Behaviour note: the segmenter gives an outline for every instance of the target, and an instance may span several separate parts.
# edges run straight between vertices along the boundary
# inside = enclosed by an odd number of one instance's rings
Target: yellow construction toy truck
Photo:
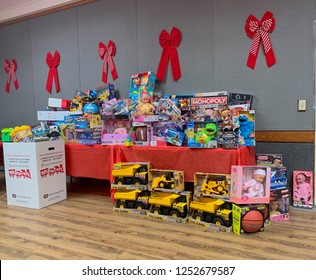
[[[139,210],[148,209],[149,207],[148,201],[149,197],[149,193],[148,191],[136,190],[125,190],[123,191],[118,191],[114,193],[115,207],[117,208],[124,209],[126,208]]]
[[[218,226],[223,226],[230,227],[232,224],[232,203],[219,199],[208,197],[200,197],[198,201],[193,201],[190,203],[191,213],[190,217],[198,221],[206,222],[208,223],[212,223]]]
[[[149,198],[150,212],[156,215],[163,215],[170,216],[174,218],[180,217],[185,219],[189,213],[189,209],[191,198],[191,192],[185,191],[180,193],[157,192],[152,192]]]
[[[201,192],[205,192],[207,194],[214,194],[224,196],[228,194],[228,188],[226,180],[221,178],[220,179],[210,180],[207,177],[203,182],[200,190]]]
[[[135,186],[143,185],[147,185],[148,183],[148,173],[151,166],[151,164],[146,162],[142,163],[143,162],[136,163],[138,162],[118,162],[120,163],[115,163],[113,166],[112,175],[114,179],[114,184],[121,185],[137,185]]]
[[[149,173],[150,175],[149,186],[148,184],[149,189],[157,189],[166,190],[170,192],[180,192],[184,190],[184,171],[172,170],[151,169]]]

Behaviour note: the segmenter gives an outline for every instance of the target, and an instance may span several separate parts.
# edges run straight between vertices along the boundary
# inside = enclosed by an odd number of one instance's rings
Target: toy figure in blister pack
[[[266,175],[266,173],[264,169],[255,169],[253,173],[253,177],[245,182],[243,188],[243,194],[248,196],[249,197],[262,197],[265,195],[264,190],[264,183]]]

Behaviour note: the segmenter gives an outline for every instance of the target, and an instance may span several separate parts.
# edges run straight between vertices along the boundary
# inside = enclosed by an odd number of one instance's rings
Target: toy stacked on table
[[[148,217],[157,218],[168,221],[175,222],[183,223],[187,221],[189,216],[189,208],[191,200],[191,191],[184,191],[184,171],[170,170],[151,169],[150,174],[149,189],[151,192],[149,199],[150,208],[147,214]]]
[[[287,183],[287,170],[285,166],[283,166],[283,158],[282,154],[256,154],[256,161],[258,166],[267,166],[271,167],[270,190],[270,202],[269,206],[270,212],[270,221],[285,221],[289,220],[289,214],[291,195],[291,190]]]
[[[112,175],[113,179],[113,183],[111,185],[111,190],[114,190],[114,197],[115,204],[113,208],[113,211],[127,212],[132,213],[145,213],[150,206],[148,202],[149,198],[148,184],[150,175],[149,172],[151,165],[149,162],[118,162],[113,165]]]
[[[233,232],[237,234],[258,232],[264,230],[265,225],[269,224],[269,207],[268,205],[270,201],[270,181],[271,167],[252,166],[242,166],[232,165],[231,170],[231,180],[230,199],[233,203]]]
[[[193,223],[198,224],[220,231],[230,232],[232,227],[232,204],[229,200],[230,178],[230,174],[201,173],[197,172],[194,176],[194,189],[193,200],[190,204],[191,211],[189,221]]]

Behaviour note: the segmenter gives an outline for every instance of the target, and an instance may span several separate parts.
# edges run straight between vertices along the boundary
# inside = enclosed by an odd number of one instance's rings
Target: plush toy
[[[253,140],[251,137],[254,132],[254,125],[253,121],[249,120],[248,116],[244,114],[241,114],[239,117],[239,128],[240,136],[242,136],[244,140],[246,146],[252,146],[253,144]]]
[[[226,108],[226,109],[221,110],[220,113],[222,121],[221,125],[222,129],[222,131],[238,131],[238,126],[234,125],[233,120],[233,116],[231,110]]]

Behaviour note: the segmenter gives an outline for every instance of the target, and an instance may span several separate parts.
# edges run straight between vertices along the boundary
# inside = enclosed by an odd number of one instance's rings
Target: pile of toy
[[[113,145],[118,144],[164,146],[168,145],[185,146],[193,148],[236,148],[240,146],[255,146],[255,112],[251,109],[252,101],[252,95],[246,94],[228,93],[227,91],[200,93],[189,95],[176,95],[164,94],[155,88],[156,75],[151,72],[133,74],[130,83],[129,95],[127,99],[116,100],[115,98],[103,103],[101,107],[101,117],[103,121],[102,138],[102,145]]]
[[[40,141],[59,138],[63,138],[66,142],[75,142],[83,144],[125,145],[141,145],[164,146],[168,145],[185,146],[193,148],[236,148],[240,146],[255,146],[255,113],[252,109],[252,95],[243,93],[231,93],[224,91],[178,95],[163,94],[160,90],[155,89],[156,77],[154,73],[150,71],[131,75],[129,90],[127,98],[116,98],[114,84],[108,84],[85,92],[77,91],[72,100],[68,100],[56,98],[48,98],[48,109],[37,112],[39,124],[32,127],[28,126],[29,131],[21,132],[16,137],[15,132],[9,140],[14,142],[27,141]],[[5,128],[2,133],[6,133],[11,128]],[[27,126],[16,128],[20,131]]]
[[[242,166],[232,165],[230,174],[202,173],[197,171],[194,176],[194,188],[193,193],[185,190],[184,177],[184,172],[179,170],[169,170],[153,169],[150,162],[118,162],[113,165],[112,175],[114,179],[111,187],[114,192],[114,204],[113,211],[140,214],[145,214],[149,217],[172,222],[184,223],[189,222],[219,231],[230,232],[237,234],[263,231],[272,221],[281,221],[289,219],[290,190],[286,185],[286,168],[280,164],[270,164],[263,158],[271,155],[258,155],[260,165],[252,166]],[[277,214],[274,204],[277,200],[279,207],[284,206]],[[275,175],[281,171],[281,176]]]

